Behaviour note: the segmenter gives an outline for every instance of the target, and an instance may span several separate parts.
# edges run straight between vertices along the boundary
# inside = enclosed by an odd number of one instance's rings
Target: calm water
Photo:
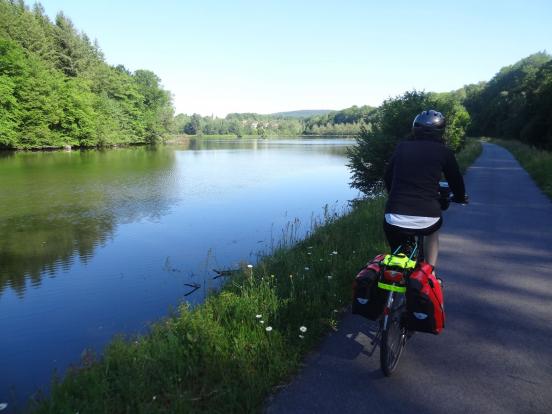
[[[346,140],[284,140],[193,143],[154,149],[137,148],[96,151],[0,154],[0,402],[22,401],[38,389],[47,385],[55,368],[61,373],[69,364],[77,362],[85,347],[100,351],[115,333],[133,334],[146,331],[147,324],[162,317],[184,300],[200,303],[208,290],[220,283],[212,269],[235,268],[240,261],[254,262],[259,251],[267,250],[282,237],[282,230],[296,217],[301,222],[296,234],[301,237],[309,229],[313,215],[320,216],[326,204],[338,209],[358,194],[348,187],[349,173],[346,167],[345,148],[353,142]],[[190,289],[185,283],[197,283],[202,287],[185,298]]]

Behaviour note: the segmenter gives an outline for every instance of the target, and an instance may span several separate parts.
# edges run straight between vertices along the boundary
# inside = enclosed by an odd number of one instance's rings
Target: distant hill
[[[312,116],[321,115],[325,115],[331,112],[335,112],[335,110],[320,109],[318,110],[302,110],[283,112],[273,113],[269,115],[276,116],[288,117],[297,118],[307,118]]]

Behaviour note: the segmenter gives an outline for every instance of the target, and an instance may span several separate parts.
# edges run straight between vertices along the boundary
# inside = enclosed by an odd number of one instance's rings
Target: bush
[[[415,115],[427,109],[435,109],[443,113],[447,120],[447,125],[444,136],[445,143],[454,151],[460,150],[465,143],[465,134],[470,118],[468,113],[456,97],[451,94],[431,94],[415,91],[411,91],[395,98],[386,100],[377,110],[372,122],[372,129],[361,128],[361,132],[356,138],[357,145],[348,150],[349,165],[352,172],[352,179],[351,186],[358,189],[368,195],[377,195],[383,190],[383,177],[386,166],[398,142],[410,136],[411,132],[412,121]]]

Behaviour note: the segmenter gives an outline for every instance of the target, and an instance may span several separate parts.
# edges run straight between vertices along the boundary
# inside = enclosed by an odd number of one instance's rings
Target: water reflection
[[[32,153],[3,153],[0,170],[0,295],[8,285],[21,297],[29,280],[32,286],[39,286],[43,275],[53,276],[60,270],[68,270],[76,257],[84,263],[93,256],[94,250],[112,236],[118,223],[131,222],[146,218],[158,218],[168,209],[171,201],[171,172],[174,162],[174,152],[162,147],[156,148],[138,148],[104,151]]]
[[[339,156],[341,157],[345,155],[347,146],[351,145],[353,141],[352,139],[330,137],[328,138],[314,138],[298,139],[294,138],[273,140],[274,139],[249,139],[245,138],[239,139],[206,139],[190,138],[181,140],[179,146],[184,149],[195,150],[239,149],[256,150],[263,150],[279,148],[284,148],[296,150],[299,148],[303,151],[321,152],[321,150],[326,154]]]
[[[106,239],[112,234],[114,225],[112,216],[101,216],[91,215],[89,210],[69,208],[58,217],[48,217],[41,215],[27,215],[20,217],[7,219],[0,222],[0,233],[4,236],[0,240],[0,295],[7,285],[13,289],[22,297],[28,278],[34,287],[39,286],[43,274],[53,276],[60,270],[68,270],[72,264],[75,256],[86,262],[93,254],[95,247],[104,243]]]

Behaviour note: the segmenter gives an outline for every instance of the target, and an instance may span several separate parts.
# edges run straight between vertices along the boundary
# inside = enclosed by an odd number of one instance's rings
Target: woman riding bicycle
[[[439,182],[443,173],[454,195],[453,202],[468,203],[463,178],[459,170],[458,164],[453,152],[443,143],[443,135],[446,124],[444,116],[435,110],[427,110],[417,115],[413,121],[412,138],[399,143],[386,169],[384,180],[389,195],[385,210],[384,229],[389,244],[393,253],[413,235],[424,235],[425,260],[435,267],[437,260],[439,246],[438,231],[442,225],[441,208],[439,197]]]

